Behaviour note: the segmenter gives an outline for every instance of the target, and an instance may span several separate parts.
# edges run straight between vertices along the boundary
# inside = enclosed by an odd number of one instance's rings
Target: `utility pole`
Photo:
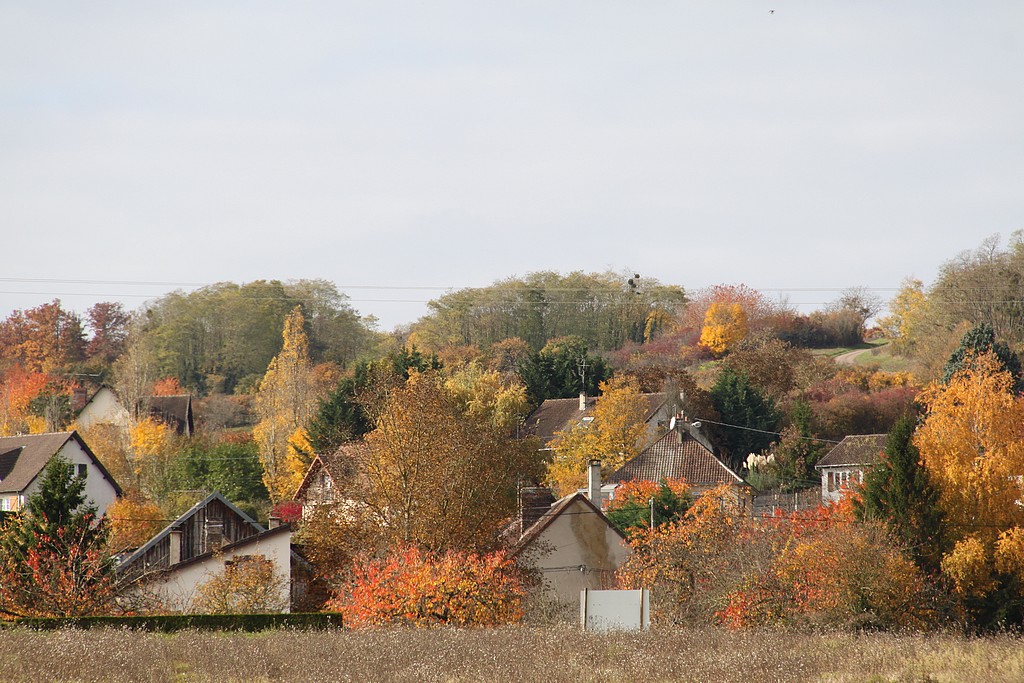
[[[579,358],[578,365],[578,371],[581,378],[581,391],[586,392],[586,370],[589,366],[586,362],[586,356],[584,355]]]

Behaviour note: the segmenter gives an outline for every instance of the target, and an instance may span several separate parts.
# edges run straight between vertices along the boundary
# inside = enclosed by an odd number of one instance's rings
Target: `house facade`
[[[865,474],[877,461],[878,457],[884,450],[887,438],[886,434],[848,435],[819,461],[815,467],[821,475],[821,501],[826,504],[837,503],[847,490],[863,484]]]
[[[82,404],[75,406],[77,413],[75,421],[80,428],[86,430],[97,424],[111,424],[127,428],[131,423],[129,412],[112,389],[104,384],[90,398],[76,394],[75,401]],[[163,396],[151,396],[147,398],[149,414],[167,425],[179,435],[190,436],[194,433],[194,416],[191,396],[187,394]]]
[[[361,442],[349,442],[341,445],[333,454],[315,456],[294,496],[295,501],[301,505],[303,518],[308,518],[319,505],[344,503],[340,495],[341,486],[345,479],[353,474],[355,461],[360,457],[367,447]]]
[[[625,538],[585,494],[577,493],[558,500],[535,519],[512,546],[512,554],[518,564],[539,575],[545,597],[558,609],[578,609],[580,592],[584,589],[603,589],[614,587],[615,572],[628,558],[631,552]],[[545,496],[531,495],[529,500],[536,504]]]
[[[293,601],[304,589],[295,582],[297,565],[307,564],[292,551],[290,526],[282,525],[267,530],[218,493],[213,493],[195,505],[141,547],[123,557],[117,568],[118,579],[132,587],[126,592],[127,600],[176,612],[187,612],[196,609],[200,586],[233,567],[246,562],[272,563],[275,597],[271,601],[275,611],[288,611]]]
[[[123,493],[120,487],[76,431],[13,436],[0,438],[0,512],[12,512],[20,510],[28,499],[39,487],[44,469],[53,458],[60,457],[74,465],[76,475],[85,479],[85,495],[87,503],[95,506],[99,515],[103,515],[109,505]]]

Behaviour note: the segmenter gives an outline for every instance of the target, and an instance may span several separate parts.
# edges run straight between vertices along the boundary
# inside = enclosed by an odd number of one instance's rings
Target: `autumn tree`
[[[733,348],[746,337],[749,331],[746,312],[740,303],[726,303],[714,302],[708,307],[703,324],[700,340],[701,345],[717,355],[722,355]]]
[[[199,613],[226,614],[272,613],[286,611],[289,605],[288,584],[284,577],[277,572],[274,562],[261,555],[245,555],[226,561],[222,572],[211,577],[198,586],[193,610]]]
[[[140,317],[136,317],[131,324],[124,350],[113,365],[113,379],[115,392],[132,419],[137,422],[149,415],[149,398],[152,394],[153,385],[158,380],[157,367],[157,356],[150,337],[144,332],[144,320]]]
[[[802,382],[805,368],[814,362],[813,357],[808,351],[795,348],[790,344],[771,336],[760,334],[746,338],[721,362],[738,374],[745,374],[751,383],[768,396],[780,399],[798,387]]]
[[[163,529],[169,521],[159,506],[146,499],[140,491],[131,491],[109,505],[106,511],[105,518],[109,526],[109,537],[107,546],[110,551],[116,553],[133,550],[142,546]]]
[[[379,559],[366,558],[355,564],[351,579],[327,607],[343,613],[346,625],[355,627],[409,625],[420,626],[499,626],[517,622],[522,618],[526,590],[524,582],[512,560],[502,551],[483,555],[457,551],[431,554],[414,547],[405,547],[393,551]]]
[[[462,403],[464,412],[469,415],[482,417],[500,431],[510,433],[524,421],[530,411],[530,407],[525,386],[516,375],[484,370],[477,364],[471,364],[449,374],[445,382],[446,389]]]
[[[601,384],[601,393],[593,410],[592,420],[584,420],[557,434],[552,446],[554,453],[547,475],[548,482],[562,496],[586,485],[588,463],[592,460],[601,460],[602,475],[608,475],[639,454],[646,442],[646,418],[649,405],[645,397],[639,393],[635,381],[627,377],[615,377]]]
[[[902,283],[900,289],[888,305],[889,314],[879,319],[879,325],[889,340],[895,354],[904,356],[911,355],[919,342],[925,315],[927,314],[928,300],[922,280],[907,277]]]
[[[359,362],[351,374],[341,377],[334,389],[319,399],[314,410],[306,424],[306,432],[314,451],[320,454],[333,453],[342,443],[360,439],[374,427],[359,397],[366,394],[372,384],[378,383],[391,384],[407,380],[412,372],[421,372],[429,370],[440,370],[442,365],[436,356],[424,354],[414,346],[404,348],[376,360]]]
[[[921,628],[934,624],[937,619],[926,578],[878,522],[853,524],[846,510],[823,508],[802,516],[798,513],[769,520],[759,531],[749,527],[742,536],[752,538],[751,533],[774,538],[767,561],[749,563],[746,579],[724,598],[725,607],[715,614],[720,622],[731,627],[779,625],[814,625],[844,628]]]
[[[255,399],[255,410],[260,419],[252,433],[259,447],[264,470],[264,481],[273,501],[281,501],[290,498],[297,488],[308,461],[301,458],[295,463],[295,450],[289,451],[288,440],[299,428],[303,427],[313,411],[320,391],[308,356],[308,341],[303,328],[304,318],[300,307],[296,307],[286,318],[283,335],[284,341],[282,351],[270,362]]]
[[[919,397],[927,407],[927,415],[915,438],[915,444],[939,491],[939,505],[947,521],[946,528],[953,548],[941,558],[942,573],[952,580],[959,594],[968,598],[982,600],[1006,585],[1005,569],[1015,568],[1017,546],[1013,540],[1024,525],[1024,511],[1019,504],[1024,492],[1020,483],[1020,473],[1024,471],[1024,400],[1011,392],[1014,380],[995,353],[987,353],[967,358],[963,369],[953,375],[947,384],[931,384]],[[1010,578],[1019,586],[1021,576],[1014,573]]]
[[[0,323],[0,358],[9,363],[17,363],[30,372],[50,372],[64,370],[84,358],[85,343],[81,320],[78,315],[63,308],[60,301],[56,299],[51,303],[25,310],[16,310]]]
[[[744,581],[742,571],[737,569],[741,553],[753,546],[740,543],[744,523],[735,499],[726,484],[700,495],[686,511],[682,518],[650,529],[638,528],[630,538],[631,555],[617,573],[618,585],[628,589],[649,588],[652,595],[652,611],[658,619],[671,623],[711,623],[715,611],[723,596]]]
[[[410,379],[367,406],[376,428],[365,437],[366,449],[360,449],[352,490],[345,493],[371,515],[383,534],[394,542],[413,544],[432,550],[487,548],[494,543],[497,526],[515,512],[517,482],[537,479],[540,466],[535,444],[513,440],[484,416],[467,414],[459,400],[446,389],[442,378],[436,371],[410,375]]]
[[[131,315],[125,311],[122,304],[114,302],[100,302],[95,304],[87,310],[86,316],[91,335],[85,350],[85,356],[91,360],[97,360],[106,365],[112,364],[121,354],[127,341],[131,320]]]
[[[16,364],[6,370],[0,377],[0,436],[8,436],[19,433],[45,431],[41,427],[39,419],[33,422],[33,402],[55,378],[47,373],[25,371],[22,366]]]
[[[43,472],[39,487],[28,499],[22,513],[6,522],[0,531],[0,613],[14,617],[40,616],[55,617],[81,616],[106,612],[113,607],[116,590],[112,564],[105,551],[107,531],[104,521],[96,521],[96,508],[86,503],[85,478],[75,476],[74,465],[56,456],[50,460]]]

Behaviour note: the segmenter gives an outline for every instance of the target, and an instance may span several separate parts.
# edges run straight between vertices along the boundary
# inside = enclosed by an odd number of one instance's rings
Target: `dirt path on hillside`
[[[856,358],[862,354],[869,353],[873,350],[869,348],[867,349],[858,349],[844,353],[834,357],[834,359],[837,364],[848,365],[856,365]]]

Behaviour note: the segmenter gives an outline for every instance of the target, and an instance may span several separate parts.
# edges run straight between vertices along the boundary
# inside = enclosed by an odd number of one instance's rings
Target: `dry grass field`
[[[280,631],[246,635],[190,632],[163,635],[113,630],[41,632],[14,630],[0,632],[0,680],[39,683],[74,681],[175,682],[261,682],[408,681],[424,682],[559,681],[578,683],[613,681],[700,681],[756,683],[801,681],[922,683],[957,681],[979,683],[1024,681],[1024,639],[1007,636],[977,639],[948,636],[872,634],[800,634],[771,631],[730,632],[718,629],[661,629],[642,634],[585,634],[569,628],[521,628],[489,630],[374,630],[314,632]]]

